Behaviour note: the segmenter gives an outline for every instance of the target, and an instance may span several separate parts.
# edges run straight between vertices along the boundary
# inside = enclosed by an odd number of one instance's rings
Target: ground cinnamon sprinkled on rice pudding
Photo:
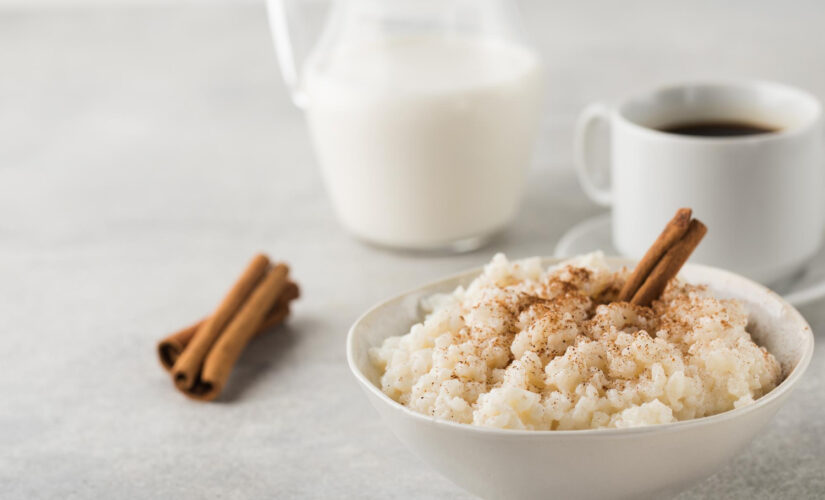
[[[679,421],[707,416],[748,405],[775,387],[781,379],[781,369],[774,356],[755,344],[747,330],[747,310],[739,301],[714,299],[703,287],[673,281],[651,308],[613,301],[629,272],[611,271],[600,253],[585,255],[544,271],[538,258],[510,262],[499,253],[468,287],[425,299],[426,318],[403,336],[391,337],[369,352],[373,363],[382,371],[381,388],[390,397],[415,411],[452,421],[496,428],[548,430],[630,427]]]

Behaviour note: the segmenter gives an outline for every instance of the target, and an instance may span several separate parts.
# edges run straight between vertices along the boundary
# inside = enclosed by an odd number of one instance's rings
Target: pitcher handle
[[[296,33],[292,30],[300,31],[301,27],[297,19],[290,11],[289,0],[267,0],[267,12],[275,50],[282,76],[290,93],[293,103],[300,108],[304,108],[308,102],[308,98],[305,92],[301,78],[295,43]]]

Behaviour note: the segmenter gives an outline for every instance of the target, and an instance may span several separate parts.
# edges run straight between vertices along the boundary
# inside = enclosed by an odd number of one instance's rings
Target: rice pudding
[[[687,420],[711,415],[748,405],[775,387],[782,379],[781,369],[773,355],[754,343],[746,328],[749,314],[740,301],[717,299],[702,287],[672,280],[660,299],[647,308],[615,300],[629,271],[610,271],[601,253],[593,253],[543,270],[537,257],[511,262],[499,253],[467,288],[458,287],[453,293],[434,295],[423,302],[426,318],[403,336],[391,337],[369,352],[372,362],[382,371],[381,390],[394,400],[420,413],[456,422],[497,428],[549,430],[631,427]]]

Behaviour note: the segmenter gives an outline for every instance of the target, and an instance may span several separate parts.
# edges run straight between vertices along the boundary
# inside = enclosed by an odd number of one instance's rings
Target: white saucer
[[[590,218],[572,227],[559,241],[555,249],[555,256],[563,258],[569,257],[598,250],[602,250],[607,255],[621,255],[612,245],[610,213]],[[825,296],[825,247],[823,247],[802,270],[778,282],[767,285],[781,295],[786,301],[795,306],[800,306],[821,298]]]

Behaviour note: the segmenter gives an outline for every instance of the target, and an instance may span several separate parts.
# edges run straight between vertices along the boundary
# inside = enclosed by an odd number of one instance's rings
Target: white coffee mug
[[[694,215],[706,224],[710,230],[691,260],[732,270],[768,284],[797,270],[820,248],[825,220],[825,166],[823,162],[822,108],[818,100],[807,92],[776,83],[746,81],[710,83],[690,83],[665,87],[624,100],[613,108],[598,103],[587,108],[578,121],[576,137],[577,168],[582,188],[597,203],[612,206],[612,239],[617,250],[627,256],[640,258],[678,207],[693,207]],[[731,122],[758,125],[775,131],[759,134],[722,137],[702,137],[662,131],[678,124]]]

